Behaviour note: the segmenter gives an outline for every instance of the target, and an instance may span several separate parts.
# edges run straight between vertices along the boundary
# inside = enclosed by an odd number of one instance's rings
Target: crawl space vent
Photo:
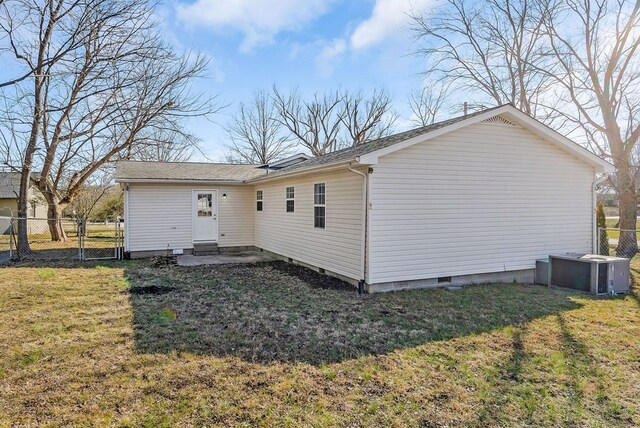
[[[482,121],[482,123],[496,125],[509,126],[516,127],[517,125],[506,119],[501,116],[495,116]]]

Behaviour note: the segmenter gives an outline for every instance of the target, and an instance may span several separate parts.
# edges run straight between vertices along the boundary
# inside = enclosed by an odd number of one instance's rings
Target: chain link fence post
[[[122,240],[122,231],[121,227],[120,218],[116,216],[116,250],[115,248],[116,253],[115,254],[116,260],[122,260],[122,250],[121,246]]]
[[[14,217],[10,218],[9,227],[9,260],[13,260],[13,246],[14,234],[13,225]]]
[[[82,261],[84,258],[83,249],[84,251],[83,238],[83,222],[81,219],[77,219],[77,226],[78,248],[78,260]]]

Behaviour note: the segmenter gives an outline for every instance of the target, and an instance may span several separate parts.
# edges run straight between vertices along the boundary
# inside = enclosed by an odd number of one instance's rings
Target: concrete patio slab
[[[248,252],[244,253],[211,255],[205,256],[196,256],[189,254],[176,257],[178,266],[193,266],[208,265],[231,264],[235,264],[252,263],[273,261],[278,260],[266,253],[256,252]]]

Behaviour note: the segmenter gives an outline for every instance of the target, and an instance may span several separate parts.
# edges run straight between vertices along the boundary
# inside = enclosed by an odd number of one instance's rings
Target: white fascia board
[[[426,141],[440,136],[464,127],[501,114],[505,112],[511,106],[506,105],[482,114],[473,116],[467,119],[463,119],[451,125],[447,126],[431,131],[426,131],[425,133],[379,150],[368,153],[360,157],[360,163],[369,164],[377,164],[379,157],[410,147],[418,143]]]
[[[560,134],[547,126],[510,105],[506,105],[499,108],[460,121],[451,125],[413,137],[407,140],[361,156],[357,161],[362,164],[373,165],[377,164],[379,157],[398,151],[443,135],[490,118],[499,115],[503,116],[526,128],[540,137],[562,147],[578,158],[593,166],[597,172],[614,172],[614,167],[608,162],[600,158],[588,150]]]
[[[602,159],[587,149],[566,137],[539,121],[533,118],[517,109],[513,107],[503,114],[506,118],[514,121],[523,126],[535,134],[544,139],[552,142],[565,149],[578,158],[593,166],[597,172],[601,172],[611,173],[615,172],[615,167],[610,163]]]

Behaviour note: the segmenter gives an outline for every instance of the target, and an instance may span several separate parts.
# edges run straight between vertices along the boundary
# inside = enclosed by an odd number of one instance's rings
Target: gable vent
[[[517,127],[517,125],[501,116],[495,116],[482,121],[482,123],[484,123],[494,125],[510,126]]]

